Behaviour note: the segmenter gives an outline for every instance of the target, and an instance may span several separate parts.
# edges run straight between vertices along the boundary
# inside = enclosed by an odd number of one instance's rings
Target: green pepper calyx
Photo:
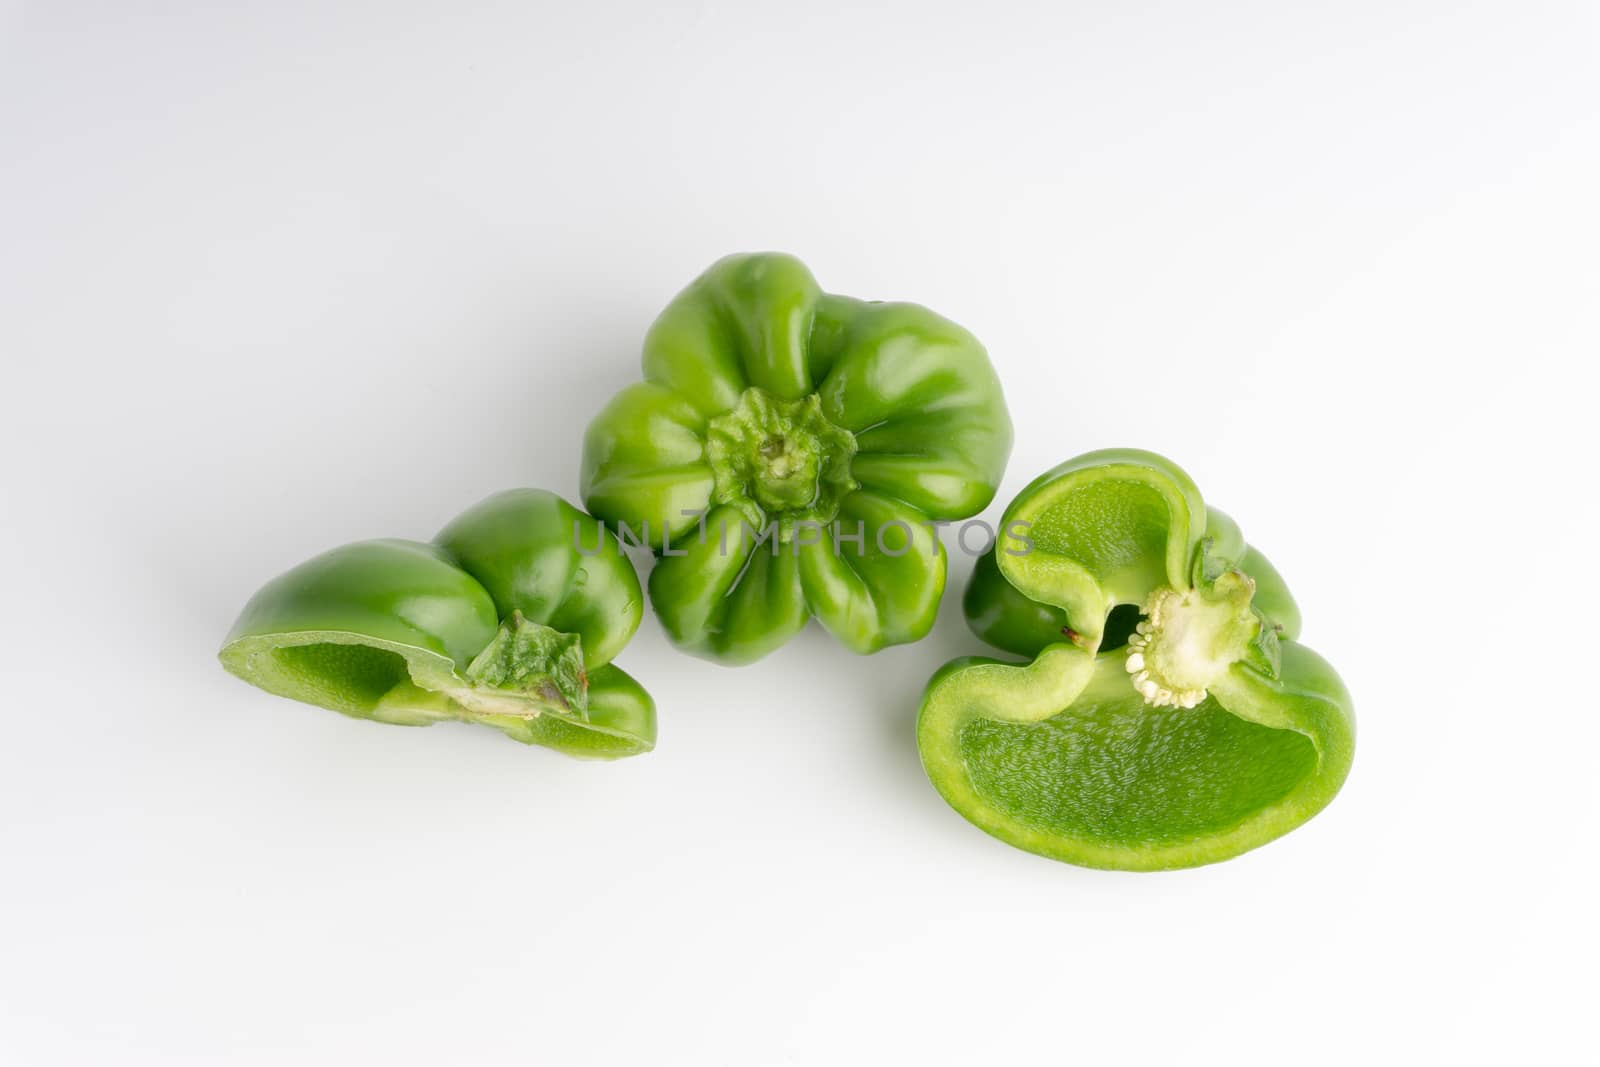
[[[1150,595],[1144,607],[1144,617],[1128,640],[1125,666],[1136,689],[1148,705],[1193,708],[1206,698],[1207,692],[1237,662],[1249,655],[1261,629],[1261,620],[1250,607],[1256,583],[1238,570],[1229,570],[1208,585],[1182,590],[1162,586]]]
[[[853,434],[827,420],[816,393],[793,401],[784,401],[758,387],[747,388],[731,410],[711,420],[707,432],[708,458],[714,474],[713,504],[735,507],[757,529],[769,521],[777,524],[779,539],[789,541],[797,525],[803,522],[822,524],[832,522],[844,497],[859,487],[849,470],[858,445]]]
[[[491,641],[463,671],[469,685],[451,688],[447,695],[471,715],[501,715],[532,720],[547,712],[587,719],[588,684],[579,635],[563,633],[545,625],[529,621],[518,611],[505,621]]]

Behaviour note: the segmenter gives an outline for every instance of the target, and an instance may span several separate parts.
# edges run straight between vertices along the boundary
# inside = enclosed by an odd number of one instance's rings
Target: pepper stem
[[[584,670],[580,637],[526,619],[519,611],[503,622],[495,636],[463,672],[469,685],[450,688],[447,695],[471,715],[499,715],[531,719],[548,712],[587,719],[588,678]]]
[[[1144,606],[1144,618],[1129,639],[1125,666],[1136,688],[1148,705],[1193,708],[1206,698],[1208,689],[1226,674],[1231,666],[1246,656],[1262,624],[1250,607],[1255,586],[1252,579],[1237,570],[1225,572],[1209,585],[1182,591],[1165,586],[1152,593]]]
[[[707,433],[707,457],[714,475],[713,504],[734,506],[752,526],[759,528],[769,521],[777,523],[780,540],[788,541],[799,522],[827,523],[834,519],[842,499],[857,487],[849,468],[858,446],[852,433],[827,421],[817,393],[793,401],[785,401],[757,387],[749,387],[731,410],[710,420]]]

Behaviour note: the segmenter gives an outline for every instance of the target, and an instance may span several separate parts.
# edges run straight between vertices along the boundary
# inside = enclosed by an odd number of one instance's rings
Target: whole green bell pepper
[[[869,302],[823,293],[802,263],[784,254],[735,255],[719,261],[674,299],[654,323],[644,342],[643,381],[622,391],[598,414],[586,433],[581,478],[584,505],[620,534],[650,545],[659,557],[648,581],[652,604],[672,640],[688,651],[727,663],[751,662],[781,646],[814,616],[840,641],[861,654],[922,638],[932,626],[945,581],[945,557],[933,524],[970,517],[991,502],[1010,450],[1011,428],[999,382],[983,348],[968,332],[924,308],[912,304]]]
[[[609,662],[629,641],[642,617],[642,593],[634,568],[613,537],[591,518],[548,491],[524,489],[493,495],[455,519],[430,543],[383,539],[347,545],[314,558],[268,583],[248,602],[218,656],[229,671],[269,692],[376,722],[420,726],[451,719],[490,725],[516,740],[588,758],[616,758],[650,750],[655,743],[655,705],[635,680]]]
[[[1348,773],[1355,743],[1351,698],[1331,666],[1297,641],[1301,617],[1279,574],[1224,514],[1206,506],[1194,484],[1174,463],[1144,451],[1112,450],[1086,454],[1050,471],[1025,488],[1004,513],[1000,540],[976,568],[963,603],[971,626],[987,642],[1032,659],[1024,666],[976,657],[952,662],[935,675],[924,694],[917,725],[918,746],[929,778],[951,806],[980,828],[1019,848],[1084,866],[1136,871],[1194,866],[1230,858],[1298,827],[1329,803]]]

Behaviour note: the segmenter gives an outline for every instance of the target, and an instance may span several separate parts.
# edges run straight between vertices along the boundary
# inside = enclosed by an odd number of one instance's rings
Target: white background
[[[668,4],[0,3],[0,310],[4,718],[0,755],[0,1058],[10,1062],[730,1064],[1477,1061],[1570,1062],[1593,1056],[1596,875],[1595,372],[1600,339],[1600,16],[1592,3]],[[724,252],[772,248],[800,254],[830,291],[927,303],[984,339],[1006,385],[1018,441],[993,517],[1032,475],[1082,450],[1132,444],[1170,454],[1281,568],[1304,607],[1306,641],[1337,665],[1356,696],[1362,734],[1349,784],[1325,814],[1286,838],[1225,865],[1163,876],[1094,873],[993,842],[945,807],[921,774],[910,730],[921,683],[946,657],[978,650],[958,612],[970,560],[956,555],[940,624],[926,642],[858,660],[814,629],[758,666],[724,669],[673,652],[650,615],[621,661],[659,701],[659,749],[617,765],[580,764],[470,727],[386,728],[268,697],[226,675],[212,657],[235,612],[259,583],[327,546],[378,535],[423,538],[489,491],[535,484],[575,497],[581,427],[613,391],[635,378],[641,333],[675,290]]]

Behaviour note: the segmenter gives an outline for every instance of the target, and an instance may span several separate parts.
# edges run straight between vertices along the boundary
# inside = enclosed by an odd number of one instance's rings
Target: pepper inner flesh
[[[528,620],[517,611],[501,625],[494,639],[463,671],[447,677],[415,677],[402,654],[357,643],[314,643],[276,648],[270,653],[284,673],[292,676],[300,687],[328,698],[329,703],[392,721],[412,723],[452,718],[467,720],[511,719],[532,720],[548,714],[584,721],[588,718],[588,678],[584,669],[580,638]]]
[[[1191,709],[1150,707],[1123,682],[1124,693],[1088,696],[1049,719],[1022,725],[976,716],[963,727],[957,744],[975,790],[985,801],[1033,829],[1063,836],[1130,845],[1167,843],[1227,829],[1285,795],[1318,766],[1315,745],[1303,734],[1261,726],[1228,713],[1211,698]]]
[[[1118,602],[1142,604],[1149,591],[1167,580],[1164,563],[1169,524],[1168,501],[1154,487],[1130,481],[1103,478],[1068,488],[1053,504],[1034,517],[1027,532],[1033,550],[1073,561],[1096,576],[1101,587]]]
[[[316,693],[335,706],[368,710],[376,707],[383,697],[398,685],[409,682],[409,672],[404,657],[395,652],[358,644],[315,643],[274,648],[271,653],[284,674],[291,677],[310,694]]]

